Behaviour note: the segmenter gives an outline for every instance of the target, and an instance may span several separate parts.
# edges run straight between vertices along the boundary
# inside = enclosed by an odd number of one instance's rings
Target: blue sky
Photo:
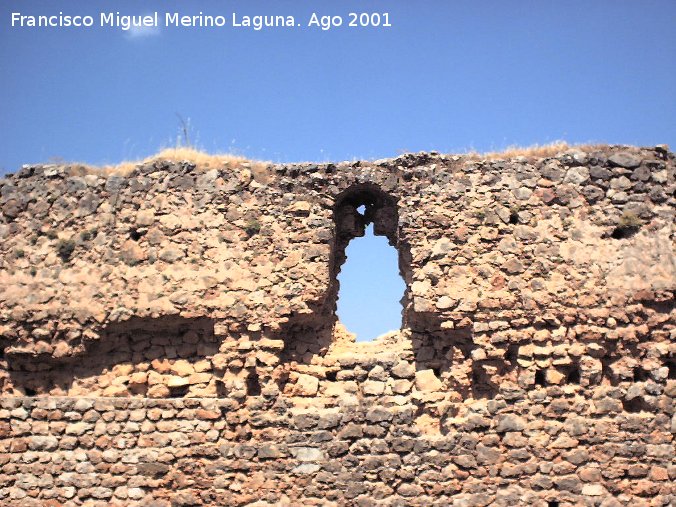
[[[337,313],[340,320],[348,330],[357,334],[357,341],[369,341],[388,331],[400,329],[402,307],[400,302],[404,294],[405,284],[399,273],[397,250],[388,244],[387,237],[373,235],[373,225],[369,225],[364,237],[353,239],[348,245],[346,252],[347,259],[338,276],[340,286]]]
[[[449,152],[500,150],[510,145],[542,144],[554,141],[676,145],[676,3],[672,0],[481,1],[475,0],[304,1],[300,0],[252,1],[124,0],[113,1],[5,0],[0,4],[0,130],[0,174],[16,170],[24,163],[63,160],[102,164],[146,157],[161,148],[175,145],[179,127],[176,112],[190,120],[192,141],[207,151],[231,152],[275,162],[369,159],[393,156],[406,151],[434,150]],[[228,27],[207,29],[173,28],[129,34],[118,29],[21,29],[10,26],[11,14],[95,14],[106,11],[143,15],[154,11],[227,15],[289,14],[305,25],[312,13],[342,15],[347,22],[349,12],[388,12],[393,27],[385,29],[340,27],[327,31],[305,27],[256,31]]]
[[[191,121],[194,141],[208,151],[235,151],[246,156],[274,161],[331,160],[393,156],[404,151],[435,150],[454,152],[473,148],[481,151],[558,140],[641,144],[676,143],[676,1],[642,1],[432,1],[216,1],[31,1],[5,0],[0,7],[0,63],[2,69],[0,119],[0,171],[15,171],[22,163],[61,159],[103,164],[144,157],[176,141],[179,114]],[[132,37],[117,29],[20,29],[10,27],[11,11],[29,14],[95,14],[104,10],[131,14],[172,11],[185,13],[292,14],[305,23],[311,13],[347,15],[350,10],[390,12],[392,29],[275,29],[257,32],[240,29],[161,29],[153,35]]]

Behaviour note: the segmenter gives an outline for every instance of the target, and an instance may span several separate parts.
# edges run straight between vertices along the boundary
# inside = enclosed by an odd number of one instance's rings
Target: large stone
[[[436,241],[432,248],[432,252],[431,254],[433,258],[441,258],[445,256],[449,252],[453,249],[454,245],[452,241],[448,238],[444,237]]]
[[[595,401],[593,403],[595,409],[595,413],[602,414],[606,414],[614,412],[618,412],[622,410],[622,405],[621,401],[613,398],[606,397]]]
[[[189,385],[189,380],[188,378],[172,375],[167,377],[166,378],[165,383],[167,387],[172,388],[183,387]]]
[[[400,361],[391,369],[392,373],[395,377],[407,379],[414,378],[416,371],[414,364],[407,361]]]
[[[311,447],[293,447],[288,450],[296,460],[307,462],[322,461],[326,459],[326,456],[322,450],[317,448]]]
[[[366,380],[362,385],[363,394],[368,395],[375,396],[383,394],[385,387],[385,383],[380,381]]]
[[[82,422],[78,422],[76,423],[68,424],[65,429],[65,435],[74,435],[79,436],[92,429],[92,425],[90,423]]]
[[[615,166],[631,169],[635,168],[639,166],[641,162],[640,158],[636,156],[626,152],[620,152],[612,155],[607,159],[609,163]]]
[[[502,454],[500,450],[495,448],[488,447],[482,444],[478,444],[476,448],[476,452],[477,462],[480,464],[487,464],[492,465],[497,463],[500,461]]]
[[[574,167],[569,169],[564,179],[564,183],[571,183],[581,185],[588,181],[590,177],[590,172],[586,167],[582,166]]]
[[[181,259],[185,256],[184,252],[177,248],[172,247],[168,247],[160,251],[159,258],[163,261],[169,263],[173,263]]]
[[[398,487],[397,491],[402,497],[410,498],[419,496],[424,493],[424,489],[420,486],[415,484],[404,483]]]
[[[521,431],[525,428],[526,424],[523,418],[519,416],[511,414],[508,414],[503,416],[499,416],[496,427],[496,432],[504,432]]]
[[[289,211],[294,214],[302,216],[308,216],[310,212],[312,206],[310,202],[304,201],[296,201],[289,207]]]
[[[319,382],[318,378],[313,376],[304,374],[299,374],[297,380],[293,387],[292,394],[296,396],[313,396],[317,394],[319,386]]]
[[[135,221],[136,225],[143,227],[148,227],[154,224],[155,219],[155,215],[154,210],[150,209],[142,210],[137,213]]]
[[[313,463],[302,463],[292,469],[292,472],[297,474],[304,475],[308,475],[313,474],[320,470],[321,466],[317,464]]]
[[[607,494],[606,489],[602,485],[598,484],[585,484],[582,488],[582,494],[586,496],[603,496]]]
[[[457,302],[457,301],[447,296],[442,296],[437,300],[436,307],[440,310],[446,310],[452,308]]]
[[[373,423],[377,423],[385,421],[389,421],[393,419],[394,414],[388,410],[384,408],[380,407],[375,407],[368,410],[366,414],[366,420]]]
[[[189,376],[196,372],[192,364],[185,360],[176,360],[171,366],[171,371],[176,375],[183,377]]]
[[[58,448],[59,442],[58,438],[54,436],[43,436],[35,435],[30,438],[28,446],[31,450],[40,451],[52,451]]]
[[[417,390],[427,392],[433,392],[441,390],[443,386],[442,382],[439,380],[433,370],[430,369],[426,370],[420,370],[415,373],[415,385]]]
[[[344,439],[355,439],[363,437],[363,430],[361,426],[353,423],[348,423],[338,434],[339,438]]]
[[[261,459],[276,459],[282,457],[284,454],[277,445],[269,443],[268,444],[264,444],[259,447],[257,455]]]
[[[146,259],[146,254],[143,248],[136,242],[132,240],[126,240],[122,245],[120,249],[120,257],[123,262],[128,265],[133,266],[141,262]]]

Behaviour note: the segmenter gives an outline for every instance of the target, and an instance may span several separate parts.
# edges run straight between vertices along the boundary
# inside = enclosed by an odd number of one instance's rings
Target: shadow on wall
[[[179,316],[165,316],[160,318],[132,318],[124,322],[112,324],[105,329],[100,339],[86,344],[83,353],[76,356],[57,359],[50,356],[45,360],[39,360],[34,357],[18,357],[8,362],[10,379],[14,388],[29,396],[47,394],[63,395],[71,393],[79,394],[99,392],[106,396],[146,395],[152,397],[183,396],[191,390],[196,392],[208,390],[213,381],[212,364],[206,358],[218,353],[220,342],[214,335],[214,322],[207,318],[183,318]]]
[[[410,321],[412,347],[414,352],[416,371],[431,370],[443,385],[445,390],[455,391],[464,399],[471,397],[477,399],[492,399],[497,395],[504,380],[516,381],[517,367],[515,348],[511,345],[502,357],[487,358],[482,355],[482,349],[476,345],[472,328],[444,329],[443,322],[438,314],[413,314]]]

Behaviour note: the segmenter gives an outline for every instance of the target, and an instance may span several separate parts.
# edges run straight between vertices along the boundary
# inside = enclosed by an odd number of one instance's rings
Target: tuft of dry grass
[[[118,164],[101,166],[94,166],[86,164],[73,163],[69,165],[80,169],[83,174],[119,175],[126,176],[139,166],[151,164],[158,161],[181,162],[185,161],[195,164],[198,170],[203,171],[214,169],[249,169],[253,176],[258,182],[265,183],[269,180],[268,162],[250,160],[244,157],[231,154],[211,154],[189,147],[165,148],[156,154],[141,160],[133,161],[124,161]]]
[[[104,174],[116,174],[125,175],[131,172],[139,165],[145,165],[160,160],[165,160],[173,162],[187,161],[193,163],[201,169],[207,170],[217,168],[237,166],[251,161],[243,157],[230,154],[210,154],[193,148],[185,147],[179,147],[177,148],[167,148],[154,155],[138,161],[125,161],[119,164],[105,166],[93,169]]]
[[[521,156],[529,158],[543,158],[552,157],[572,149],[579,149],[587,151],[597,149],[600,145],[587,144],[571,145],[564,141],[554,141],[554,142],[542,145],[537,144],[526,147],[522,147],[513,145],[508,147],[501,151],[480,153],[474,151],[468,152],[469,157],[491,160],[512,158]]]

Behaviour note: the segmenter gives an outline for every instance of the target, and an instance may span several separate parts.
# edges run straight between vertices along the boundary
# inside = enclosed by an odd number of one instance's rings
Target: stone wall
[[[485,159],[429,153],[372,162],[264,166],[256,163],[210,168],[166,161],[145,164],[126,175],[106,175],[75,166],[28,166],[0,182],[0,389],[0,498],[6,505],[663,505],[673,502],[676,371],[674,291],[676,287],[674,155],[665,148],[599,146],[573,149],[545,158]],[[355,342],[336,319],[337,279],[349,240],[362,235],[368,222],[398,250],[401,275],[406,283],[401,330],[367,344]]]

